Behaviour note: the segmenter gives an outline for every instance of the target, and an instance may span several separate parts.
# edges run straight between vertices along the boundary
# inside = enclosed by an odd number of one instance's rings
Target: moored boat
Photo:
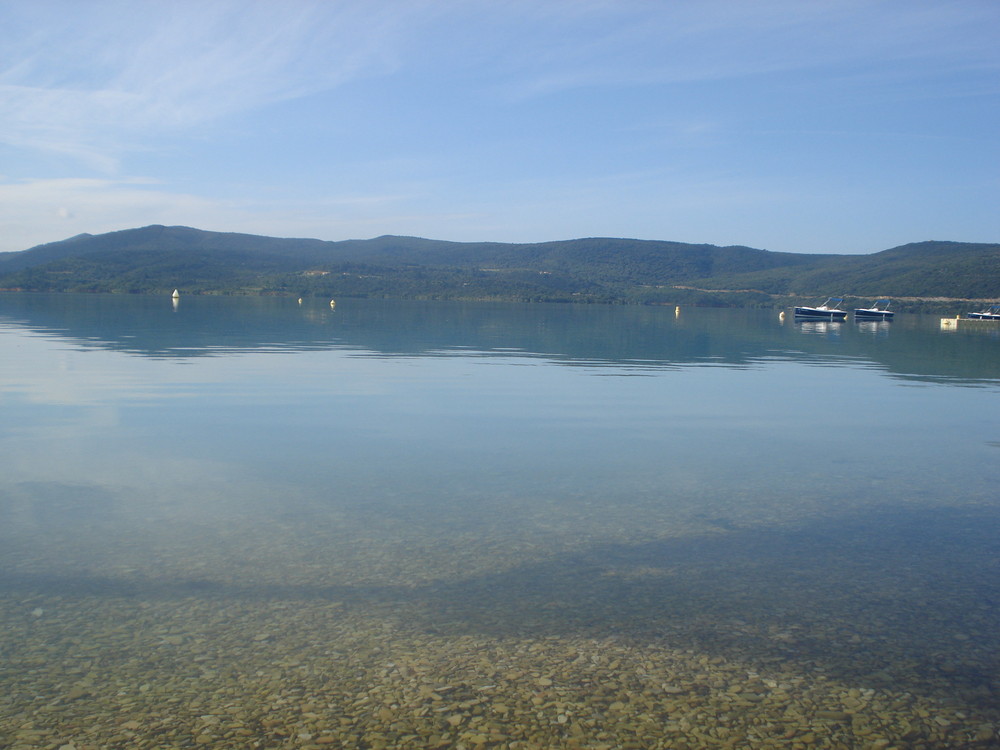
[[[890,299],[878,299],[868,308],[857,308],[853,310],[855,320],[892,320],[894,316],[894,312],[889,310]]]
[[[805,319],[840,320],[846,319],[847,315],[847,311],[840,309],[839,306],[843,302],[843,298],[835,297],[830,297],[823,304],[816,306],[795,306],[794,311],[795,317]]]
[[[966,317],[970,319],[991,320],[1000,320],[1000,304],[995,305],[991,305],[980,311],[967,313]]]

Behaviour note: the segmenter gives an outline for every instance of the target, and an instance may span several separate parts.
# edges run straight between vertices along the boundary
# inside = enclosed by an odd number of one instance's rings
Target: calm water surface
[[[891,324],[797,323],[770,311],[354,301],[337,304],[274,299],[160,298],[0,295],[0,718],[0,746],[487,747],[996,746],[1000,702],[1000,329],[940,331],[937,317],[899,315]]]

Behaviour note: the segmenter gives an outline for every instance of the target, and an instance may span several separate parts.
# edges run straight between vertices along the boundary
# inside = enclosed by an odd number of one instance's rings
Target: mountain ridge
[[[827,295],[848,296],[938,297],[992,299],[1000,296],[1000,244],[947,241],[919,241],[865,255],[811,254],[768,251],[741,245],[726,246],[610,237],[592,237],[534,243],[459,242],[395,235],[333,241],[304,238],[280,238],[232,232],[214,232],[181,226],[152,225],[96,235],[85,234],[0,256],[0,290],[164,293],[178,287],[187,293],[242,293],[305,296],[360,296],[671,304],[775,305],[793,298]]]

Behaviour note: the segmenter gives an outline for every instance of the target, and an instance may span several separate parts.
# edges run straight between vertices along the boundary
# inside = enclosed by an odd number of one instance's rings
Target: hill
[[[864,256],[779,253],[747,247],[608,238],[591,238],[541,243],[463,243],[395,236],[333,242],[310,239],[286,239],[158,225],[98,235],[84,234],[17,253],[0,254],[0,288],[9,290],[140,293],[166,294],[176,287],[187,293],[225,293],[556,301],[770,305],[829,294],[865,296],[983,298],[1000,298],[1000,245],[950,242],[915,243]]]
[[[934,297],[992,299],[1000,295],[1000,245],[948,242],[914,243],[863,256],[835,256],[816,266],[791,267],[734,275],[718,275],[709,279],[713,284],[752,287],[768,293],[798,295],[802,294],[833,293],[841,289],[860,296]]]

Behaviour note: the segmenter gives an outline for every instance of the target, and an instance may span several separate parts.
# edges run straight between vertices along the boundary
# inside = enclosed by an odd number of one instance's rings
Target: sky
[[[159,224],[276,236],[343,240],[395,234],[459,241],[535,242],[601,236],[737,245],[789,252],[869,253],[924,239],[1000,243],[1000,5],[994,0],[174,0],[0,0],[0,251],[15,251],[68,237]]]

